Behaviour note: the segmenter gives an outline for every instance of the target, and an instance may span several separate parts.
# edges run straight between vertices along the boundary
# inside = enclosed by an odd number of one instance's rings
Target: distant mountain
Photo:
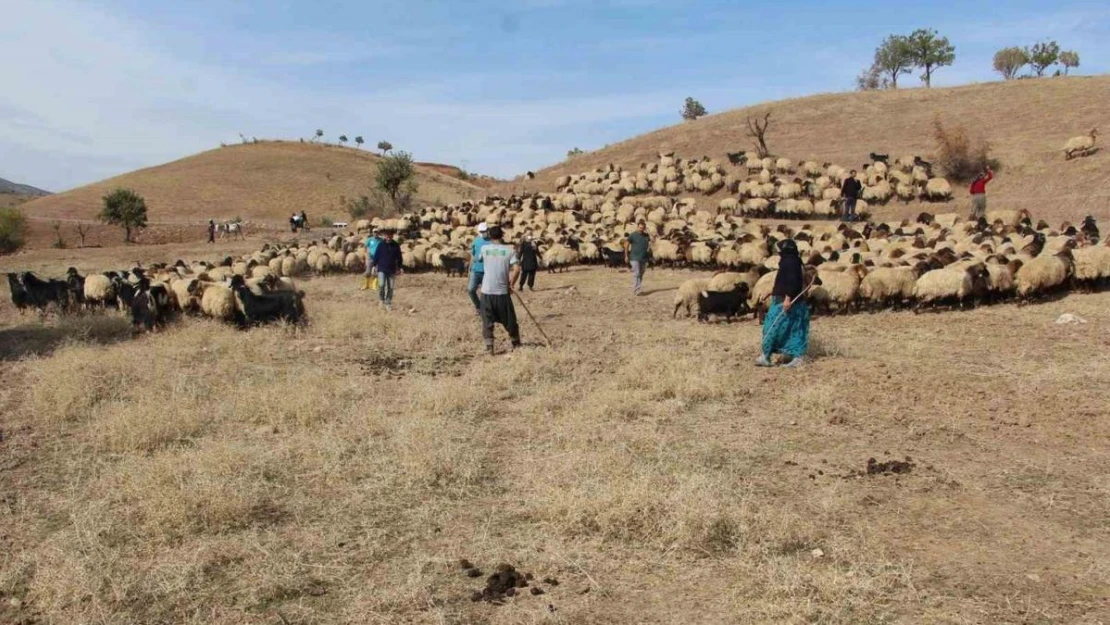
[[[52,194],[50,192],[27,185],[19,184],[0,178],[0,193],[20,195],[34,197],[39,197]]]

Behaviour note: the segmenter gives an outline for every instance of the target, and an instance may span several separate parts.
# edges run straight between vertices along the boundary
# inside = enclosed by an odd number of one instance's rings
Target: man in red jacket
[[[984,171],[977,176],[970,186],[970,190],[972,205],[971,219],[976,220],[985,216],[987,203],[986,194],[986,186],[993,178],[993,172],[988,165]]]

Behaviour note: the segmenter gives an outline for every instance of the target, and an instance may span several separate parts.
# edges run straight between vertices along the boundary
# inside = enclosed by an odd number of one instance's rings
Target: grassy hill
[[[234,145],[205,152],[163,165],[139,170],[72,190],[31,201],[22,206],[28,215],[37,220],[94,219],[101,207],[101,197],[116,186],[132,188],[146,198],[152,224],[194,224],[212,218],[223,220],[239,217],[256,222],[283,222],[295,211],[305,210],[312,221],[324,214],[340,220],[348,218],[338,202],[342,195],[351,198],[367,194],[372,186],[374,168],[380,157],[367,151],[329,145],[288,142],[263,142],[255,144]],[[417,166],[418,201],[452,202],[482,195],[481,188],[434,170]]]
[[[4,208],[16,206],[39,197],[49,195],[50,192],[27,185],[15,183],[2,178],[0,178],[0,208]]]
[[[1065,162],[1060,149],[1069,137],[1087,133],[1092,127],[1100,127],[1104,135],[1110,130],[1110,76],[1052,78],[980,84],[958,87],[819,95],[770,103],[729,111],[654,131],[583,155],[537,172],[534,181],[517,180],[499,187],[502,192],[553,189],[555,178],[612,163],[634,168],[655,158],[659,152],[674,151],[681,157],[709,156],[724,160],[726,152],[754,149],[746,134],[746,118],[772,110],[772,124],[767,136],[769,148],[777,155],[857,166],[867,160],[869,152],[928,155],[933,152],[932,129],[936,115],[946,124],[961,124],[990,141],[1004,167],[989,188],[990,208],[1025,208],[1050,220],[1075,219],[1089,213],[1110,220],[1110,151],[1102,150],[1089,157]],[[881,216],[899,217],[919,213],[921,205],[892,203],[876,213]],[[935,210],[969,210],[966,188],[958,188],[955,202]]]

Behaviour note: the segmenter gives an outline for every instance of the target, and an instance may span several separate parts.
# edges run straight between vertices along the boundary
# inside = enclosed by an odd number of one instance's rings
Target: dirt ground
[[[525,349],[487,358],[462,279],[428,275],[400,276],[393,313],[385,313],[351,276],[302,280],[311,323],[305,331],[274,327],[245,332],[190,318],[157,335],[132,338],[126,323],[112,315],[41,321],[0,304],[0,623],[491,623],[1084,623],[1110,622],[1110,422],[1109,294],[1079,295],[1025,308],[1004,305],[967,312],[865,314],[813,320],[810,366],[799,370],[754,368],[760,331],[753,321],[712,325],[671,318],[673,291],[692,271],[651,270],[644,298],[630,296],[628,272],[580,268],[557,275],[542,274],[525,300],[553,342],[549,348],[520,307]],[[0,260],[0,270],[128,265],[137,254],[168,259],[215,254],[199,244],[95,251],[39,251]],[[1064,312],[1080,315],[1086,324],[1056,325]]]

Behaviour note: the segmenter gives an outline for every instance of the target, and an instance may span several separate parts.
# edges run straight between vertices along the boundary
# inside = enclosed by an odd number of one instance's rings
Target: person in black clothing
[[[398,242],[394,240],[394,230],[384,230],[384,238],[378,245],[372,257],[377,273],[379,284],[379,302],[388,311],[392,310],[392,305],[396,274],[403,271],[403,257],[401,248]]]
[[[519,290],[523,291],[526,284],[530,290],[534,291],[534,286],[535,278],[538,268],[538,257],[539,253],[538,246],[534,243],[531,235],[526,235],[525,239],[519,244],[517,251],[517,255],[520,261],[520,269]]]
[[[854,221],[857,219],[856,214],[856,205],[863,186],[856,178],[857,173],[856,170],[851,170],[848,178],[844,180],[841,190],[841,194],[844,202],[844,213],[842,218],[846,221]]]
[[[215,243],[216,225],[214,220],[209,220],[207,228],[208,238],[208,243]]]
[[[782,353],[792,358],[784,367],[795,368],[802,366],[808,346],[810,311],[807,303],[802,296],[807,287],[804,283],[805,272],[795,241],[788,239],[780,244],[780,262],[772,293],[770,310],[764,320],[762,344],[762,353],[756,362],[757,366],[771,367],[771,357],[776,353]]]

